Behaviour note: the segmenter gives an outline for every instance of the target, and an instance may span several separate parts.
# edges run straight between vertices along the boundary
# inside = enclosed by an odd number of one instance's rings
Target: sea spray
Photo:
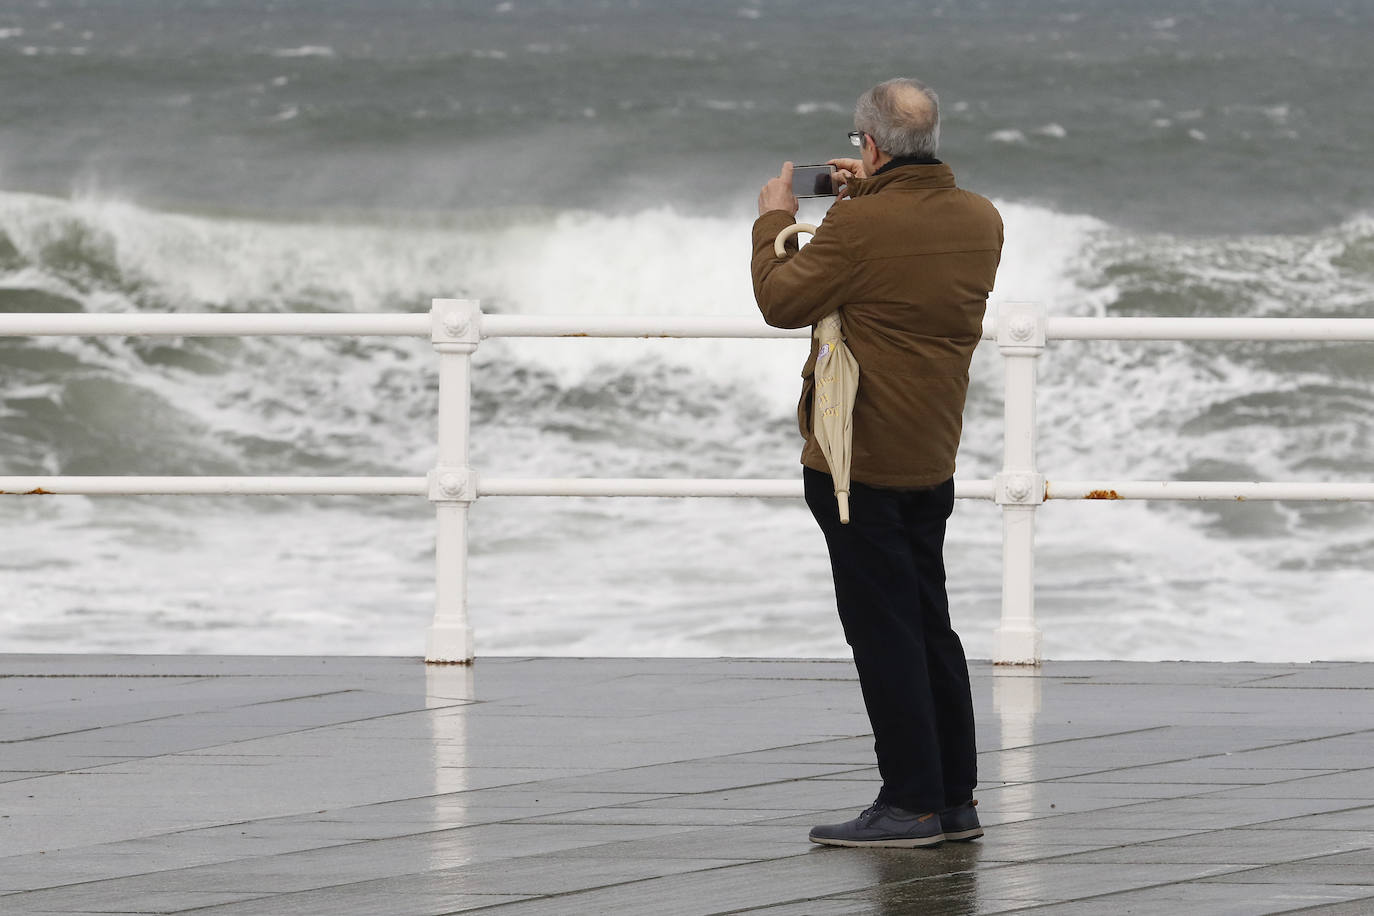
[[[696,216],[665,205],[631,213],[552,211],[323,223],[169,214],[121,201],[0,194],[0,229],[12,249],[0,274],[0,305],[102,311],[424,310],[433,296],[472,296],[494,311],[528,314],[754,315],[745,267],[748,215]],[[430,608],[429,506],[418,500],[63,499],[4,503],[3,550],[13,601],[0,627],[11,647],[113,650],[418,652]],[[427,341],[350,339],[173,340],[40,338],[0,341],[6,473],[424,474],[433,458],[433,356]],[[490,499],[474,506],[471,598],[480,651],[492,653],[843,655],[833,621],[821,543],[799,502]],[[1041,512],[1040,603],[1052,656],[1287,658],[1292,642],[1271,642],[1286,622],[1302,625],[1304,653],[1348,644],[1371,556],[1365,507],[1051,504]],[[798,449],[793,410],[805,341],[489,341],[478,350],[474,380],[474,466],[491,475],[792,477]],[[1365,473],[1371,373],[1348,346],[1053,342],[1040,362],[1041,468],[1059,477],[1355,479]],[[993,302],[1040,301],[1056,314],[1348,314],[1369,303],[1371,224],[1361,217],[1311,235],[1193,238],[1134,232],[1099,219],[1001,200],[1008,240]],[[999,607],[999,520],[993,506],[963,503],[950,527],[950,585],[973,655],[987,655]],[[1000,465],[1000,360],[990,343],[976,356],[959,475],[988,478]],[[1313,588],[1333,613],[1314,621],[1303,615]],[[1222,644],[1244,606],[1250,628]]]

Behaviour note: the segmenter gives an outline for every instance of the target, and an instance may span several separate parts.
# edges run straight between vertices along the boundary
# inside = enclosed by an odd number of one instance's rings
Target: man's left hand
[[[799,203],[792,191],[793,162],[788,161],[783,163],[780,175],[771,179],[763,186],[758,199],[758,215],[777,210],[785,211],[795,217],[799,208]]]

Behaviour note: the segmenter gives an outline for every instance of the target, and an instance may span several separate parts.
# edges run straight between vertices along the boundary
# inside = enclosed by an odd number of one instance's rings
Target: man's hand
[[[833,180],[836,187],[836,197],[843,198],[848,196],[848,184],[851,177],[863,178],[867,177],[862,159],[844,158],[829,159],[828,164],[836,168],[836,172]]]
[[[783,163],[780,175],[771,179],[763,186],[758,199],[758,210],[759,216],[774,210],[784,210],[795,217],[799,207],[798,201],[792,191],[793,162],[788,161]]]

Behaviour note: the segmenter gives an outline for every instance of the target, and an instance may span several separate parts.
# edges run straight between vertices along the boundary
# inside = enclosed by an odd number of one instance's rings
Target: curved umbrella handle
[[[779,232],[775,239],[774,248],[776,257],[781,258],[785,257],[785,242],[792,236],[804,232],[814,235],[817,230],[816,225],[798,222],[787,227]]]

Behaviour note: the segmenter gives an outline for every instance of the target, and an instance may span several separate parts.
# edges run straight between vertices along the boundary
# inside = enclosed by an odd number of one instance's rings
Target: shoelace
[[[886,805],[878,800],[873,803],[860,814],[859,820],[866,825],[874,816],[875,818]]]

